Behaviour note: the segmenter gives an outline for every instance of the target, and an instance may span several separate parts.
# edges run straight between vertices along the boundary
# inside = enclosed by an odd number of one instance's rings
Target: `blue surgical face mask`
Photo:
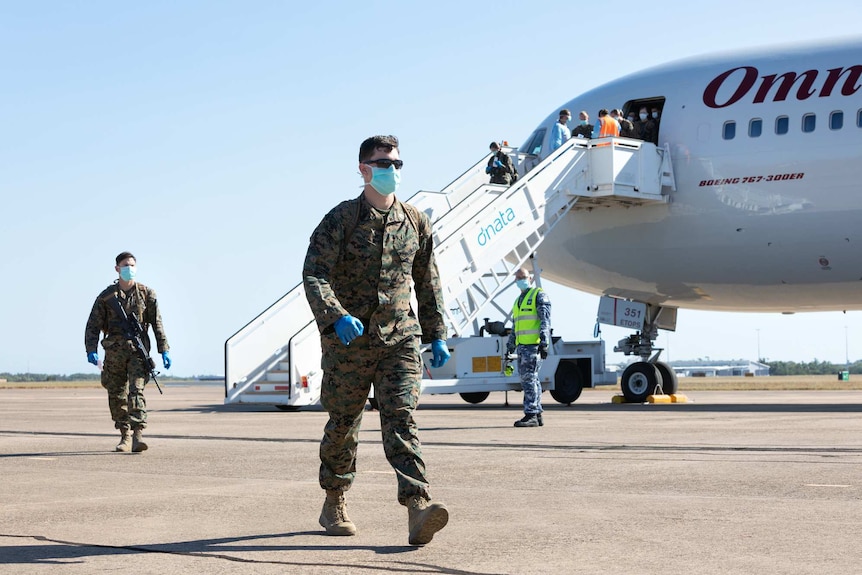
[[[581,126],[585,126],[587,123],[587,121],[585,120],[580,120],[580,124]]]
[[[134,279],[136,275],[136,266],[124,266],[120,268],[120,277],[125,281],[130,281]]]
[[[643,121],[647,119],[648,115],[645,113],[641,113],[640,115],[639,113],[640,120]]]
[[[653,119],[657,119],[658,117],[658,112],[652,112],[651,116],[652,116]]]
[[[387,196],[395,193],[399,186],[401,177],[400,172],[392,164],[388,169],[372,167],[372,178],[369,183],[376,191],[382,195]]]
[[[518,279],[517,281],[516,279],[516,284],[519,289],[523,291],[527,290],[530,288],[530,284],[529,280],[525,279]]]

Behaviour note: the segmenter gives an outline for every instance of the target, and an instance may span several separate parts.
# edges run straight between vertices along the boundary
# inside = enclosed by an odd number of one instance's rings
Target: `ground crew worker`
[[[136,317],[143,328],[141,339],[148,353],[151,346],[147,326],[152,326],[158,351],[161,355],[165,369],[169,369],[171,365],[168,343],[163,326],[155,291],[136,281],[136,258],[129,252],[123,252],[115,257],[115,270],[120,277],[96,298],[87,322],[85,332],[85,345],[88,361],[94,365],[99,365],[98,345],[100,332],[106,334],[101,343],[105,351],[104,361],[101,365],[101,384],[107,390],[109,407],[114,424],[121,434],[121,440],[114,450],[120,452],[141,452],[149,448],[142,440],[142,431],[147,427],[147,415],[144,388],[149,379],[150,368],[139,354],[132,341],[127,339],[123,326],[123,319],[112,300],[116,299],[128,317]]]
[[[433,242],[429,218],[421,211],[396,199],[403,163],[399,158],[398,138],[391,136],[373,136],[360,144],[359,169],[365,186],[360,197],[340,203],[325,216],[312,234],[303,269],[304,288],[321,335],[323,377],[320,402],[329,415],[320,448],[319,484],[327,493],[319,521],[329,535],[356,535],[356,527],[347,515],[344,494],[354,482],[359,429],[367,397],[372,384],[378,402],[385,455],[397,474],[397,500],[408,508],[408,540],[411,545],[425,545],[448,522],[448,511],[442,503],[432,501],[413,412],[419,399],[422,367],[419,342],[432,344],[432,367],[441,367],[449,358],[441,285],[433,253]],[[411,308],[411,280],[414,284],[419,319]]]
[[[598,113],[598,120],[593,130],[592,138],[618,137],[620,133],[620,125],[614,118],[610,116],[607,109],[601,109]]]
[[[541,361],[547,358],[550,339],[550,326],[551,302],[543,290],[537,287],[531,287],[534,279],[524,267],[515,272],[516,285],[521,291],[513,307],[513,317],[514,327],[509,336],[507,344],[507,354],[518,353],[518,370],[520,375],[523,393],[524,417],[514,423],[514,427],[535,427],[543,425],[541,400],[542,390],[538,375]]]
[[[496,142],[492,142],[489,147],[491,154],[485,171],[490,175],[490,184],[502,184],[508,186],[512,184],[517,178],[517,172],[509,155],[502,151]]]

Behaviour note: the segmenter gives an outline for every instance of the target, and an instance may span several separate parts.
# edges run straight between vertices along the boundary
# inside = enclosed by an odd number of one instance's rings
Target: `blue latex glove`
[[[164,351],[161,355],[165,369],[170,369],[172,362],[168,351]]]
[[[504,166],[503,165],[499,159],[495,159],[493,166],[496,168],[500,168]]]
[[[441,367],[449,360],[450,356],[445,340],[435,340],[432,344],[432,356],[431,367],[437,368]]]
[[[98,365],[99,357],[97,352],[89,352],[87,355],[87,361],[92,364],[94,365]]]
[[[491,170],[491,167],[489,166],[485,168],[485,170],[486,174],[490,174]]]
[[[337,320],[334,326],[336,333],[344,345],[348,345],[357,337],[361,336],[364,332],[364,327],[362,322],[352,316],[348,315]]]

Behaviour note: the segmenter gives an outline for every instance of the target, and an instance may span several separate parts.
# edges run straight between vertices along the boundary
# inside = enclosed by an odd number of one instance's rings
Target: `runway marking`
[[[817,487],[840,488],[849,488],[853,486],[849,484],[804,484],[805,487]]]
[[[45,457],[33,456],[35,457],[31,457],[28,459],[35,460],[53,461],[57,459],[56,457]]]

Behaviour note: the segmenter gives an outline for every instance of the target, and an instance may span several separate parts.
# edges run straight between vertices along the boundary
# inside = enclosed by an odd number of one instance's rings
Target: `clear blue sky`
[[[493,138],[518,145],[559,105],[597,85],[642,68],[702,53],[859,33],[862,8],[857,1],[824,0],[813,6],[783,1],[729,1],[705,5],[689,2],[453,2],[202,2],[0,1],[0,350],[0,372],[95,373],[84,357],[83,331],[94,297],[115,278],[114,255],[128,249],[138,256],[139,280],[158,291],[177,375],[223,374],[223,341],[298,282],[310,232],[332,205],[359,193],[360,178],[356,170],[358,144],[370,134],[391,133],[399,136],[404,167],[401,197],[442,188],[480,158]],[[755,357],[758,351],[768,359],[851,361],[862,356],[861,312],[781,316],[680,311],[677,333],[660,337],[659,344],[670,348],[670,359]],[[556,334],[569,339],[590,339],[598,298],[550,284]],[[604,327],[609,350],[626,331]],[[611,17],[618,18],[618,37],[607,34]],[[624,360],[622,355],[609,353],[610,364]]]

